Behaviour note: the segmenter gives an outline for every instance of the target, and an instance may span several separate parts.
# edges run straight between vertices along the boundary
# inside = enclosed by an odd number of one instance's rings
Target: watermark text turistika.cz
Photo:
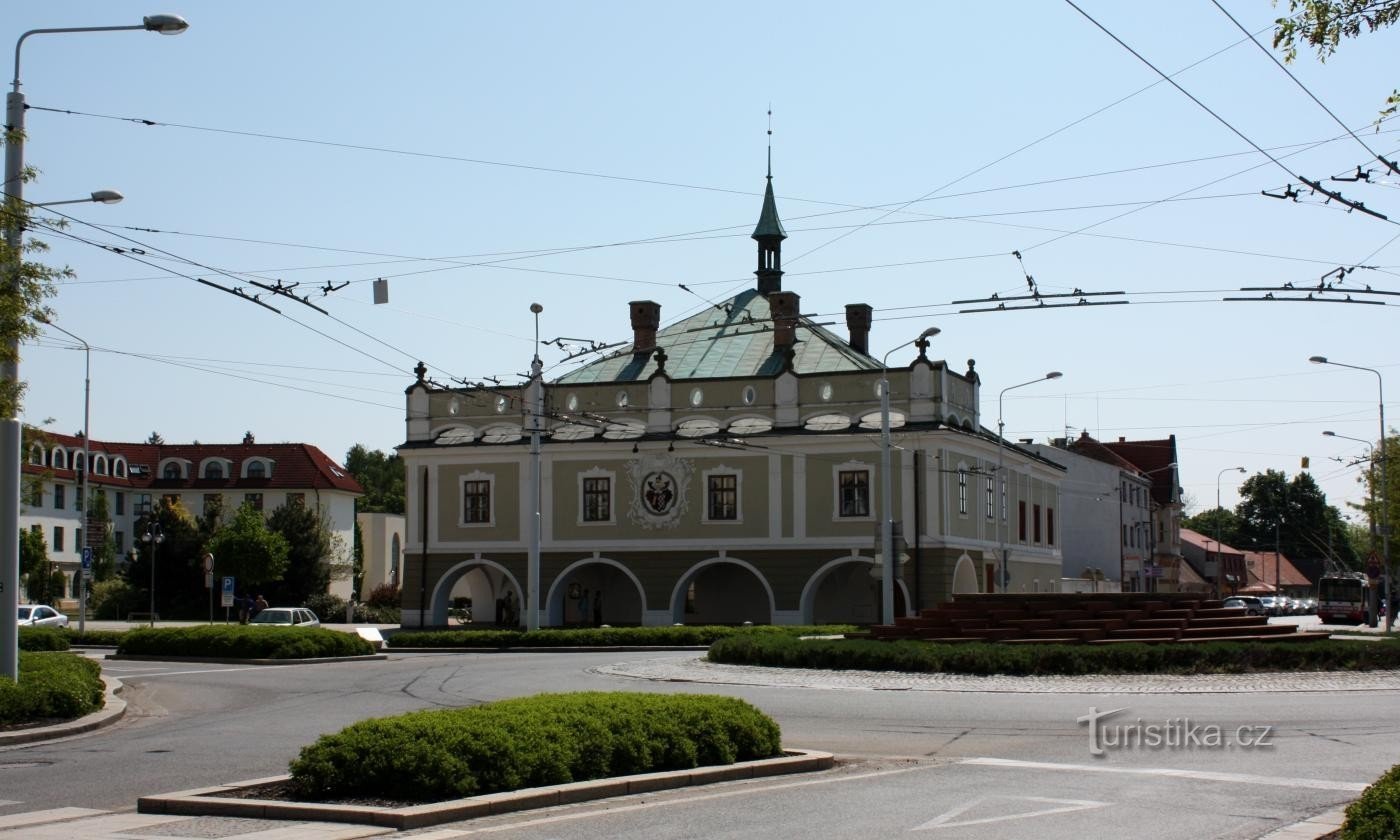
[[[1103,711],[1091,706],[1088,714],[1077,718],[1077,723],[1088,725],[1090,755],[1101,756],[1110,750],[1157,749],[1268,749],[1273,747],[1274,726],[1268,725],[1243,725],[1229,729],[1215,724],[1202,724],[1185,717],[1171,718],[1161,722],[1146,722],[1140,717],[1130,720],[1108,720],[1126,711],[1126,707]]]

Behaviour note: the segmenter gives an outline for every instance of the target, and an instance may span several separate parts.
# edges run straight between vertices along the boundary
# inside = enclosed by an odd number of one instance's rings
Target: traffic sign
[[[84,546],[82,550],[81,561],[81,568],[85,571],[91,570],[93,559],[93,552],[91,546]]]
[[[1378,555],[1373,552],[1368,558],[1366,566],[1366,575],[1373,580],[1378,580],[1381,576],[1381,563]]]
[[[234,603],[235,583],[235,578],[231,576],[224,576],[222,579],[222,590],[221,605],[226,608],[232,607]]]

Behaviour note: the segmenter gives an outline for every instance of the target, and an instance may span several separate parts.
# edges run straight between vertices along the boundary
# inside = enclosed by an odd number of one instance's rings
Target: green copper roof
[[[756,240],[767,237],[776,237],[780,239],[786,239],[787,235],[779,217],[772,186],[772,178],[769,174],[759,221],[751,237]]]
[[[772,376],[783,370],[783,356],[774,351],[772,319],[768,299],[754,290],[746,290],[722,305],[723,311],[712,308],[658,331],[656,345],[666,351],[666,373],[674,380],[739,377]],[[880,369],[878,361],[853,349],[842,338],[804,318],[799,321],[793,368],[800,374]],[[615,355],[590,363],[555,380],[559,384],[644,381],[657,371],[653,353],[636,356],[630,346]]]

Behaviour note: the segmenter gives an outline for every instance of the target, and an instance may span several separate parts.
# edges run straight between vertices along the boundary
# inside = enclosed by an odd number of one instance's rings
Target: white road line
[[[650,801],[577,813],[568,813],[460,831],[441,830],[430,833],[433,840],[445,840],[481,834],[514,831],[523,828],[602,816],[607,816],[673,805],[680,805],[764,793],[795,788],[875,778],[946,766],[930,764],[920,766],[856,774],[757,786],[747,786],[719,792],[657,801]]]
[[[1205,771],[1182,770],[1166,768],[1143,768],[1085,765],[1039,762],[994,758],[972,758],[959,762],[964,764],[1013,768],[1151,776],[1311,789],[1347,792],[1360,792],[1367,787],[1367,783],[1359,783],[1301,778],[1278,777]]]
[[[927,822],[915,827],[911,831],[959,827],[1072,812],[1107,807],[1110,803],[1093,800],[1072,800],[1022,796],[993,795],[978,798],[958,806]],[[1025,807],[1023,803],[1031,803],[1036,809],[972,819],[955,819],[980,807],[995,802]]]
[[[141,673],[121,673],[122,679],[135,679],[151,677],[158,677],[233,672],[251,670],[255,670],[258,666],[245,666],[241,667],[217,668],[180,671],[160,671]]]

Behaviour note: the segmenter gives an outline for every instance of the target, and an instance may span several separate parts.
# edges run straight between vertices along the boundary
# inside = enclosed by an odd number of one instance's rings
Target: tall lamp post
[[[1388,634],[1393,628],[1393,613],[1390,602],[1391,597],[1390,574],[1389,539],[1390,530],[1388,500],[1388,452],[1384,408],[1383,379],[1379,371],[1371,368],[1330,361],[1326,356],[1311,356],[1309,361],[1316,364],[1325,364],[1357,370],[1370,372],[1376,375],[1378,382],[1380,436],[1381,490],[1380,514],[1377,519],[1382,541],[1382,605],[1385,609],[1385,630]]]
[[[890,386],[887,362],[890,354],[908,345],[901,344],[885,353],[882,358],[881,401],[881,465],[883,524],[881,535],[882,567],[882,615],[885,623],[893,625],[895,616],[894,581],[897,570],[897,564],[894,552],[894,538],[893,482],[891,462],[891,433]],[[911,343],[916,346],[941,332],[939,327],[928,327]]]
[[[1218,514],[1215,532],[1215,539],[1217,546],[1216,571],[1215,578],[1215,599],[1221,599],[1223,592],[1223,580],[1224,576],[1221,535],[1221,518]],[[1217,511],[1222,511],[1221,498],[1221,481],[1225,473],[1235,471],[1242,473],[1247,472],[1243,466],[1222,468],[1217,474]]]
[[[1035,384],[1043,381],[1057,379],[1064,375],[1059,371],[1051,371],[1041,377],[1001,389],[998,400],[998,453],[997,476],[999,485],[1001,509],[1001,516],[997,526],[997,530],[1000,567],[998,575],[999,587],[1004,593],[1009,586],[1009,552],[1006,546],[1005,531],[1007,524],[1008,512],[1005,507],[1007,495],[1004,471],[1004,396],[1009,391]]]
[[[1371,442],[1364,439],[1342,435],[1330,430],[1321,432],[1325,436],[1348,440],[1360,443],[1367,447],[1370,477],[1369,488],[1370,498],[1368,502],[1368,511],[1369,529],[1374,540],[1377,532],[1377,515],[1375,500],[1376,483],[1375,478],[1375,447]]]
[[[153,15],[144,18],[140,25],[36,29],[24,32],[16,42],[12,90],[7,94],[4,192],[8,221],[5,237],[9,260],[2,293],[19,299],[22,238],[25,98],[20,89],[20,57],[23,43],[30,35],[47,34],[141,30],[173,35],[184,31],[189,25],[177,15]],[[18,632],[17,611],[10,607],[17,599],[19,558],[18,553],[19,530],[21,425],[15,412],[8,406],[0,423],[0,463],[8,464],[0,475],[0,675],[18,680]],[[0,380],[17,388],[20,381],[18,368],[19,352],[18,336],[8,338],[0,369]]]
[[[79,342],[82,346],[85,356],[83,431],[83,470],[80,478],[81,522],[81,549],[89,549],[90,525],[90,512],[89,477],[91,470],[90,435],[90,345],[85,340],[53,322],[46,315],[36,315],[37,320]],[[80,633],[85,631],[88,568],[84,567],[79,572]]]
[[[534,314],[536,350],[532,361],[528,392],[528,428],[530,432],[530,497],[532,505],[527,557],[526,629],[530,631],[539,630],[540,559],[542,528],[541,491],[542,476],[541,463],[541,432],[543,424],[544,400],[542,370],[542,361],[539,355],[539,316],[543,310],[542,304],[532,303],[529,310]]]
[[[150,546],[150,561],[151,565],[150,578],[150,595],[149,599],[150,609],[149,625],[153,628],[156,614],[155,603],[156,565],[157,547],[165,538],[162,527],[155,519],[155,514],[153,510],[149,515],[151,518],[141,539]]]

